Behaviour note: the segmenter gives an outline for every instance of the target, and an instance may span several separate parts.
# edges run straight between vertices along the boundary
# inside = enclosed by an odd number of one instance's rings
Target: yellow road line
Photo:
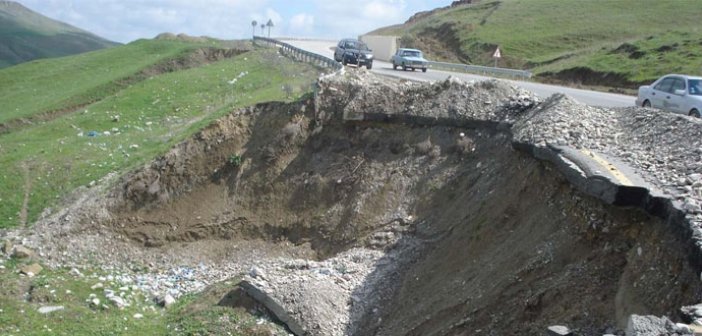
[[[628,178],[619,170],[611,163],[606,160],[595,153],[585,149],[581,149],[580,151],[591,158],[606,171],[610,174],[616,179],[619,184],[627,186],[632,186],[634,185],[630,179]]]

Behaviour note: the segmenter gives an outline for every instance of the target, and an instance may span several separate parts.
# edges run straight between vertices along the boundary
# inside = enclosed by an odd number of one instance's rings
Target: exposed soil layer
[[[615,207],[579,192],[552,166],[514,148],[510,127],[516,119],[523,124],[520,137],[540,139],[538,132],[553,126],[538,118],[562,112],[554,118],[612,112],[591,109],[558,96],[534,109],[534,101],[524,91],[494,80],[470,85],[452,79],[436,84],[390,83],[372,76],[342,77],[322,83],[316,100],[289,104],[269,103],[237,111],[217,121],[147,165],[121,178],[94,217],[60,215],[60,221],[47,228],[66,224],[62,236],[46,232],[46,245],[57,251],[91,248],[55,237],[105,236],[103,249],[137,245],[138,250],[171,254],[171,260],[181,261],[178,255],[215,261],[231,257],[232,246],[257,246],[285,251],[305,259],[326,259],[355,247],[389,252],[375,264],[370,277],[350,294],[354,301],[334,302],[333,293],[324,296],[337,310],[349,313],[345,335],[541,335],[549,324],[566,324],[583,336],[622,330],[630,313],[677,316],[678,307],[697,303],[702,297],[702,287],[689,255],[690,242],[662,219],[651,217],[639,209]],[[113,254],[111,262],[133,263],[133,255],[128,251]],[[296,296],[296,300],[315,303],[314,289]],[[300,325],[315,325],[314,316],[302,314]],[[308,335],[337,335],[319,328]],[[378,237],[400,237],[379,242]],[[401,250],[406,246],[413,246],[407,254]],[[106,237],[127,237],[124,241]],[[579,130],[569,126],[564,132]]]
[[[701,295],[699,281],[679,240],[666,224],[639,211],[608,206],[577,191],[552,168],[512,149],[508,140],[490,135],[476,142],[476,151],[469,159],[457,164],[456,173],[448,176],[441,187],[425,194],[416,211],[423,224],[417,226],[417,235],[429,241],[419,258],[400,268],[406,271],[397,277],[396,290],[375,313],[370,309],[358,322],[358,335],[541,335],[548,325],[566,325],[577,330],[579,335],[598,335],[623,328],[629,315],[633,313],[676,316],[680,305]]]
[[[636,89],[641,85],[649,84],[649,82],[633,82],[627,79],[625,75],[617,73],[605,72],[598,72],[586,67],[576,67],[556,72],[558,73],[546,72],[538,75],[545,81],[550,83],[572,85],[605,86],[610,87]]]

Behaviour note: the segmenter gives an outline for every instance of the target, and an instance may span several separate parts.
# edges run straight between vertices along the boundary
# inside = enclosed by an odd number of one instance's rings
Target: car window
[[[660,82],[656,85],[654,87],[655,90],[666,92],[671,92],[672,86],[675,80],[676,79],[672,77],[669,77],[665,78]]]
[[[421,57],[421,53],[420,53],[416,51],[405,51],[402,56],[413,57]]]
[[[698,96],[702,96],[702,80],[689,80],[689,94]]]
[[[684,79],[680,78],[676,78],[673,85],[671,92],[672,93],[673,93],[677,90],[685,90],[686,88]]]

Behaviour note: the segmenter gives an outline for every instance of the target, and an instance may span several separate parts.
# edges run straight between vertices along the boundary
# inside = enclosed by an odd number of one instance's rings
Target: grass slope
[[[0,68],[36,59],[65,56],[111,47],[117,44],[72,26],[51,19],[30,10],[16,2],[10,1],[0,1]]]
[[[0,99],[3,103],[3,112],[0,116],[0,124],[18,118],[24,118],[54,110],[68,109],[99,100],[113,93],[121,88],[119,81],[134,75],[142,69],[173,58],[209,44],[203,44],[174,40],[140,40],[118,48],[112,48],[68,57],[31,62],[0,70]]]
[[[0,135],[0,229],[31,223],[40,213],[79,186],[86,186],[113,172],[119,173],[148,161],[218,117],[237,108],[265,101],[290,99],[282,87],[293,88],[293,97],[307,92],[318,75],[317,68],[280,57],[273,50],[261,49],[200,67],[155,76],[108,95],[93,104],[44,123],[35,124]],[[11,86],[0,90],[15,111],[36,111],[61,105],[63,96],[83,96],[112,79],[135,71],[142,65],[182,51],[184,47],[173,42],[150,40],[118,48],[57,60],[48,60],[0,71],[0,78],[15,78]],[[66,66],[54,73],[49,71],[57,62]],[[21,71],[24,76],[7,75]],[[102,72],[108,79],[98,78]],[[71,70],[85,67],[86,71]]]
[[[383,28],[368,34],[394,35],[403,36],[403,43],[425,48],[431,57],[452,61],[460,60],[482,65],[492,65],[491,55],[497,45],[503,53],[502,66],[533,69],[534,73],[557,78],[606,83],[616,78],[615,85],[631,86],[654,79],[663,74],[671,72],[698,74],[702,73],[702,27],[699,23],[702,11],[699,0],[668,1],[652,0],[599,0],[595,1],[565,0],[485,0],[469,5],[440,9],[406,24]]]

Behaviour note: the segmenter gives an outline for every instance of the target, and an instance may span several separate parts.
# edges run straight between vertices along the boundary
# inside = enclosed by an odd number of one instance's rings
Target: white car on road
[[[644,107],[652,107],[692,116],[699,117],[702,110],[702,77],[695,77],[684,75],[671,74],[661,77],[652,84],[647,86],[641,86],[638,91],[638,96],[636,100],[636,105]]]

